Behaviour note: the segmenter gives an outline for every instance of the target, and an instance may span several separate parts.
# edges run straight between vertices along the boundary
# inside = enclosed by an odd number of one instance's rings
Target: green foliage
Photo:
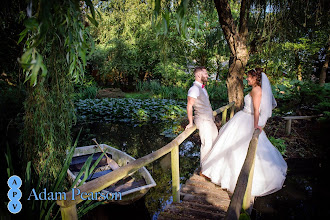
[[[103,84],[114,84],[121,87],[131,87],[136,80],[143,80],[150,77],[156,64],[159,62],[159,47],[156,42],[155,35],[152,31],[151,26],[151,8],[147,5],[152,2],[128,1],[124,2],[116,0],[109,2],[99,2],[98,5],[99,12],[102,18],[99,22],[99,28],[92,28],[92,35],[94,36],[96,44],[96,51],[95,55],[91,57],[90,61],[94,69],[98,69]]]
[[[215,100],[223,102],[227,102],[228,100],[228,95],[227,88],[225,82],[225,81],[218,82],[216,81],[210,81],[210,82],[207,87],[207,89],[209,96],[210,100]]]
[[[186,87],[182,87],[170,85],[164,86],[166,85],[163,85],[157,81],[153,80],[154,81],[146,82],[138,82],[136,86],[137,91],[142,92],[148,92],[151,98],[157,98],[174,99],[185,100],[187,96],[187,91]]]
[[[274,87],[274,96],[282,103],[281,107],[283,112],[292,111],[299,111],[298,113],[305,115],[321,114],[329,110],[329,101],[328,97],[330,96],[330,88],[329,83],[326,83],[324,87],[320,87],[319,85],[309,81],[301,82],[297,80],[289,81],[284,80],[283,84],[279,84]]]
[[[48,45],[46,43],[59,40],[59,45],[64,48],[63,54],[66,58],[67,74],[70,75],[77,83],[81,80],[84,74],[84,66],[86,66],[86,57],[88,52],[90,52],[92,41],[89,41],[90,38],[88,32],[84,27],[81,18],[81,9],[79,8],[78,1],[66,1],[62,2],[58,1],[44,3],[40,3],[43,7],[37,9],[34,16],[27,18],[24,22],[25,28],[21,33],[18,42],[19,44],[26,36],[25,51],[19,60],[25,73],[25,81],[30,81],[30,86],[36,86],[38,77],[41,71],[41,76],[45,77],[48,71],[47,63],[43,60],[48,57],[43,54]],[[89,16],[87,17],[93,22],[95,16],[93,7],[90,0],[85,1],[93,14],[93,18]]]
[[[154,72],[154,76],[155,74],[156,78],[161,79],[161,84],[165,86],[172,86],[187,87],[188,79],[190,79],[191,75],[186,73],[183,69],[184,67],[177,65],[179,64],[174,63],[170,63],[164,64],[160,63],[155,67]]]
[[[278,138],[276,138],[272,136],[271,137],[270,135],[269,140],[279,151],[283,156],[287,156],[285,155],[286,151],[286,147],[285,140]]]
[[[244,210],[242,208],[241,214],[240,212],[239,220],[251,220],[251,218],[248,213]]]
[[[229,54],[225,41],[217,20],[217,14],[214,7],[209,7],[208,4],[200,5],[190,9],[187,4],[182,2],[178,2],[159,4],[160,11],[153,15],[153,26],[151,19],[153,8],[148,6],[152,5],[154,1],[128,1],[124,2],[116,0],[109,2],[98,2],[98,8],[102,17],[97,28],[92,28],[92,35],[94,36],[96,44],[96,52],[90,60],[94,68],[99,70],[99,74],[102,79],[100,83],[119,86],[124,88],[135,82],[153,79],[160,80],[163,85],[177,85],[187,87],[188,74],[194,65],[203,65],[207,67],[211,73],[220,72],[222,67],[221,63],[227,59]],[[177,15],[188,12],[191,17],[187,17],[182,20]],[[185,31],[186,35],[185,38],[174,30]],[[169,13],[177,10],[177,14]]]
[[[80,99],[91,99],[95,98],[99,89],[96,84],[94,80],[90,77],[92,76],[86,76],[83,82],[84,83],[79,83],[75,84],[74,89],[74,93],[72,98],[74,101]]]
[[[76,89],[77,92],[74,96],[73,100],[82,99],[92,99],[96,97],[98,91],[98,87],[93,85],[89,86],[78,85]]]
[[[77,119],[81,122],[85,120],[92,121],[109,121],[131,123],[142,123],[150,121],[157,122],[176,119],[180,117],[185,117],[186,115],[185,107],[186,103],[173,100],[163,99],[136,99],[124,98],[120,99],[114,98],[110,99],[106,98],[104,99],[90,99],[80,100],[75,103],[77,115]]]
[[[24,103],[25,114],[24,117],[24,130],[21,137],[22,149],[22,156],[26,161],[31,161],[33,166],[37,172],[41,172],[46,162],[46,157],[51,165],[49,173],[45,174],[45,181],[55,178],[62,165],[66,148],[71,145],[71,138],[70,134],[72,123],[74,119],[74,109],[71,100],[71,95],[73,92],[73,86],[72,81],[77,83],[82,81],[84,74],[84,69],[87,63],[88,55],[93,49],[93,42],[84,23],[87,19],[96,24],[95,17],[95,12],[90,0],[85,0],[85,5],[80,5],[80,1],[73,0],[67,1],[46,1],[40,0],[33,3],[33,7],[29,6],[28,9],[30,16],[24,21],[25,29],[21,32],[19,42],[24,42],[24,53],[19,59],[25,75],[24,80],[30,82],[30,86],[27,86],[27,97]],[[92,16],[88,16],[87,9],[91,12]],[[50,154],[52,158],[48,158]]]
[[[320,69],[319,64],[323,63],[322,58],[329,36],[329,13],[325,1],[312,2],[308,2],[300,0],[290,2],[286,1],[281,3],[259,2],[254,3],[255,10],[251,10],[250,16],[251,20],[249,30],[250,52],[251,52],[249,64],[252,68],[256,65],[264,68],[267,73],[280,79],[285,75],[291,79],[303,78],[309,80],[312,74],[318,76]]]

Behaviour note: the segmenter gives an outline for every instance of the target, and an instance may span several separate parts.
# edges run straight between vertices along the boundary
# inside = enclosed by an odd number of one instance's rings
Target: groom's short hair
[[[195,76],[196,73],[205,69],[206,71],[206,67],[202,66],[197,66],[196,68],[195,66],[194,72],[193,72]]]

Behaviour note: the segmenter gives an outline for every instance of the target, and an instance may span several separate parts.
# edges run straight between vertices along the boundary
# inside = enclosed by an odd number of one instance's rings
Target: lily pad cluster
[[[185,109],[186,103],[182,101],[173,100],[169,99],[144,99],[122,98],[106,98],[102,99],[89,99],[79,100],[75,102],[75,107],[78,122],[85,121],[108,121],[123,122],[127,123],[131,122],[135,123],[148,122],[156,122],[176,119],[186,116],[186,111]]]

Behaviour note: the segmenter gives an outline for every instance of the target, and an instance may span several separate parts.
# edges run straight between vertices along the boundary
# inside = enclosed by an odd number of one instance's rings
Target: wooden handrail
[[[245,210],[249,210],[251,203],[251,192],[253,177],[255,157],[258,142],[259,134],[261,133],[259,129],[256,129],[253,134],[252,138],[249,144],[248,152],[238,178],[234,192],[232,196],[230,204],[225,217],[225,220],[238,220],[240,215],[241,207]]]
[[[179,189],[180,185],[179,168],[179,145],[196,130],[196,124],[190,128],[184,131],[168,144],[158,150],[138,159],[107,174],[98,178],[88,182],[77,188],[82,192],[90,193],[91,192],[95,193],[100,191],[119,181],[121,179],[127,176],[132,174],[137,171],[141,168],[158,159],[171,151],[172,182],[172,186],[173,200],[178,202],[180,198],[180,193]],[[61,210],[62,219],[77,219],[76,205],[83,201],[80,195],[72,195],[72,191],[68,191],[66,195],[67,200],[57,200],[57,204],[60,206]],[[214,111],[213,114],[216,115],[227,110],[229,108],[234,106],[234,101]]]

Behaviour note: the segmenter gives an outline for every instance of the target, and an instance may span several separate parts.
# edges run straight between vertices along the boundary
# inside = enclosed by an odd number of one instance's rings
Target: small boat
[[[76,148],[71,161],[69,168],[67,172],[69,177],[70,182],[73,183],[87,159],[94,153],[93,158],[92,164],[99,158],[103,151],[108,155],[103,157],[94,170],[88,177],[86,182],[87,182],[111,172],[115,168],[106,160],[110,158],[115,163],[117,167],[125,166],[127,164],[135,160],[134,158],[124,152],[114,148],[105,144],[100,144],[99,146],[95,145],[80,147]],[[106,200],[106,202],[112,202],[124,205],[129,204],[143,197],[148,191],[148,190],[153,187],[157,185],[151,175],[145,167],[143,167],[133,174],[102,190],[101,193],[105,194],[119,192],[121,193],[121,200]],[[84,176],[83,176],[78,180],[78,184],[80,183]]]

